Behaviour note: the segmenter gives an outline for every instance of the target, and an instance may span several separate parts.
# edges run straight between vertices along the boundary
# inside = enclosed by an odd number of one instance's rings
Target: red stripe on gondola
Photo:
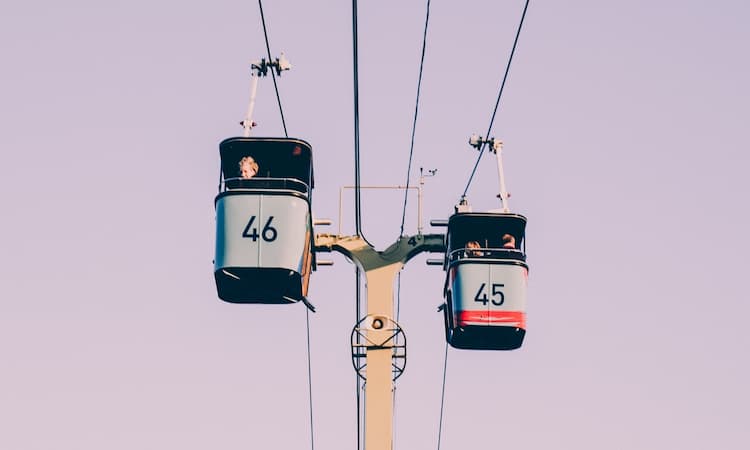
[[[459,326],[480,325],[486,325],[509,326],[526,329],[526,316],[525,312],[519,311],[462,311],[458,313],[457,322]]]

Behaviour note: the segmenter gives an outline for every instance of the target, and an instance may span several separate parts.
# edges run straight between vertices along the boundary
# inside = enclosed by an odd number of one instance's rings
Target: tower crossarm
[[[384,251],[377,251],[360,236],[342,236],[326,234],[320,234],[315,236],[315,250],[319,252],[329,252],[336,251],[343,254],[355,262],[365,272],[399,263],[402,265],[421,252],[444,253],[446,249],[445,244],[445,236],[441,234],[430,234],[401,237]]]

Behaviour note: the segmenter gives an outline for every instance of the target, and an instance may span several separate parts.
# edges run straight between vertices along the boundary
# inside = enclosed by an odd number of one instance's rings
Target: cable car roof
[[[506,233],[513,235],[516,239],[519,247],[525,236],[526,217],[520,214],[510,213],[472,212],[470,213],[456,213],[449,218],[448,225],[448,244],[451,249],[461,248],[469,241],[485,239],[487,247],[502,247],[502,235]]]
[[[312,188],[314,184],[311,144],[303,140],[294,138],[245,137],[234,137],[226,139],[220,143],[221,170],[224,178],[236,178],[239,174],[239,161],[246,156],[251,156],[259,165],[258,177],[284,178],[296,178],[308,184]]]

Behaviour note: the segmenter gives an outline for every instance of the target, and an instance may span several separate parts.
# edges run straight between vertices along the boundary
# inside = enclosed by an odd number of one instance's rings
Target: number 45
[[[504,302],[504,294],[501,289],[504,287],[504,284],[492,284],[492,292],[491,297],[493,298],[489,299],[486,290],[485,292],[486,283],[482,283],[475,297],[474,301],[483,303],[483,305],[487,305],[487,303],[491,301],[492,304],[496,306],[501,306]],[[494,298],[499,295],[499,300]]]

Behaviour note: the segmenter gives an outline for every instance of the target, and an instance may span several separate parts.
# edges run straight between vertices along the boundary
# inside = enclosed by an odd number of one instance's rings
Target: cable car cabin
[[[448,223],[446,261],[446,281],[444,291],[446,302],[444,310],[447,342],[455,348],[472,349],[509,350],[522,346],[526,328],[526,298],[528,274],[525,252],[525,232],[526,218],[521,215],[506,213],[457,213],[450,217]]]
[[[310,144],[302,140],[287,138],[236,137],[225,140],[220,144],[221,170],[219,193],[215,200],[217,228],[214,272],[219,298],[232,303],[269,303],[276,304],[293,303],[304,299],[307,294],[310,273],[313,263],[311,197],[313,185],[312,152]]]

